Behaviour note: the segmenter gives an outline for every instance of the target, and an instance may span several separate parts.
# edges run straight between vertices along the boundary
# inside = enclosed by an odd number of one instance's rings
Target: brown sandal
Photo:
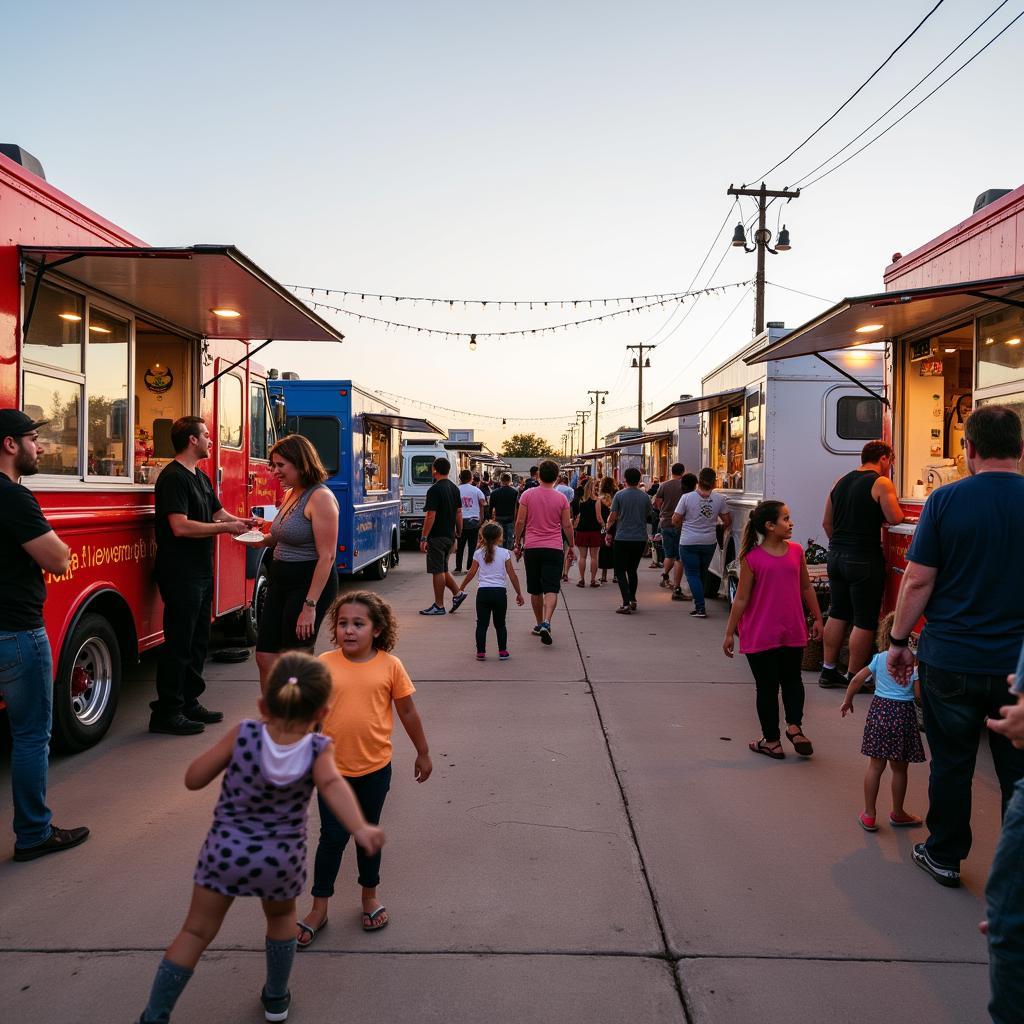
[[[806,736],[802,733],[802,729],[798,728],[797,733],[790,733],[787,728],[785,735],[793,745],[797,753],[802,756],[807,757],[813,755],[813,746]]]
[[[774,759],[784,759],[786,755],[782,749],[781,741],[768,741],[763,737],[758,740],[747,745],[752,752],[759,753]],[[771,749],[776,746],[778,749]]]

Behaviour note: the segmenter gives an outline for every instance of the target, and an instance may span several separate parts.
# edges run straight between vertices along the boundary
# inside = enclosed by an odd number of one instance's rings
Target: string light
[[[357,320],[381,325],[388,329],[401,329],[427,335],[448,338],[469,338],[472,346],[474,339],[536,336],[574,328],[619,317],[642,313],[655,308],[661,308],[672,303],[682,304],[685,298],[699,297],[705,294],[724,294],[728,289],[746,287],[752,284],[750,280],[712,286],[698,290],[679,294],[675,296],[616,310],[594,317],[535,328],[485,332],[453,331],[388,320],[360,313],[330,304],[306,300],[306,304],[316,311],[323,310],[350,316]]]

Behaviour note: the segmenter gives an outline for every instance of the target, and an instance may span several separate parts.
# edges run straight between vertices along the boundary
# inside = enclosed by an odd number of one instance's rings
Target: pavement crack
[[[674,955],[669,940],[666,926],[640,843],[637,828],[630,809],[629,802],[611,744],[599,701],[592,682],[569,604],[565,602],[564,607],[584,673],[588,692],[592,700],[612,773],[617,787],[633,845],[639,862],[642,877],[646,888],[662,943],[661,957],[669,968],[685,1024],[694,1024],[695,1018],[688,1003],[680,974],[676,967],[679,958]]]

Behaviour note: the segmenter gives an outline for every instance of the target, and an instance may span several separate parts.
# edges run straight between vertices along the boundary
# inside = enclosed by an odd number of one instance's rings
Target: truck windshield
[[[410,470],[411,480],[413,484],[432,484],[432,467],[435,456],[414,456],[411,460],[411,466]]]

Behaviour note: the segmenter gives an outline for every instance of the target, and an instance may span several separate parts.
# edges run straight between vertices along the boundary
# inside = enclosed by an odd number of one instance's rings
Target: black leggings
[[[349,833],[334,816],[322,797],[318,796],[321,828],[314,864],[314,877],[311,895],[328,898],[334,895],[334,886],[341,864],[343,852],[349,840]],[[392,768],[390,763],[384,767],[361,777],[346,777],[367,822],[373,825],[379,824],[381,812],[390,786]],[[367,888],[375,888],[379,883],[381,851],[369,855],[357,844],[358,885]]]
[[[801,726],[805,695],[801,671],[804,649],[800,647],[784,647],[746,655],[755,679],[757,712],[764,739],[769,742],[777,742],[780,738],[778,695],[781,686],[786,722],[791,725]]]
[[[638,575],[637,570],[646,546],[646,541],[636,541],[614,540],[613,545],[613,554],[615,575],[619,586],[623,605],[627,605],[636,600],[636,596],[638,584]]]
[[[467,570],[476,548],[480,525],[479,520],[474,520],[478,525],[470,527],[464,524],[458,540],[456,552],[456,572],[461,571],[463,564],[463,557],[466,553],[465,563]]]
[[[505,587],[481,587],[477,589],[476,604],[477,613],[476,636],[477,653],[484,653],[486,648],[486,638],[491,616],[493,615],[499,652],[507,649],[507,630],[506,623],[507,601],[507,592]]]

